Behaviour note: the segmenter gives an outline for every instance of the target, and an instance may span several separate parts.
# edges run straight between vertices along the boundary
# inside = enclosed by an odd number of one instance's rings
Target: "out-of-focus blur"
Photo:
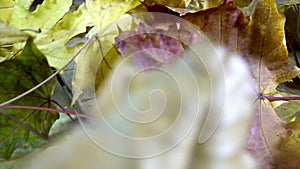
[[[130,169],[136,168],[141,169],[192,169],[196,168],[211,169],[255,169],[259,166],[246,150],[245,145],[251,117],[251,104],[253,100],[253,95],[250,85],[251,81],[247,66],[239,57],[229,54],[223,48],[217,48],[217,55],[209,50],[202,50],[200,54],[208,59],[208,65],[197,63],[188,51],[185,56],[176,63],[157,70],[149,70],[139,71],[128,58],[122,61],[116,68],[100,93],[93,99],[81,104],[94,118],[81,123],[82,125],[63,135],[51,144],[31,154],[15,167],[29,169],[111,169],[115,168]],[[213,62],[213,57],[219,58],[221,66]],[[219,77],[212,78],[209,76],[219,74]]]

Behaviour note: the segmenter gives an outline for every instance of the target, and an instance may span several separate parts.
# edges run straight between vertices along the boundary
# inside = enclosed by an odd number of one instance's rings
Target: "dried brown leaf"
[[[258,94],[272,94],[275,90],[276,86],[280,83],[290,80],[299,74],[299,70],[288,63],[288,53],[284,41],[284,26],[285,18],[278,13],[275,2],[271,0],[259,0],[253,13],[250,18],[246,18],[240,10],[230,1],[219,6],[220,7],[213,8],[193,14],[187,14],[184,18],[190,21],[212,38],[213,41],[217,44],[225,46],[232,52],[236,52],[242,55],[247,61],[255,83],[252,85]],[[253,154],[255,154],[266,168],[298,168],[298,160],[300,157],[299,148],[299,144],[292,136],[298,128],[288,128],[284,122],[278,117],[270,103],[266,100],[256,101],[254,108],[254,116],[253,125],[251,129],[248,148]],[[286,156],[293,154],[292,159]]]

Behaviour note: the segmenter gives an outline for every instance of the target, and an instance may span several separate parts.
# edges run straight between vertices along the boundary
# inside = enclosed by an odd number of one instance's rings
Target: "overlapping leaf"
[[[12,27],[0,22],[0,46],[6,45],[10,45],[14,43],[21,42],[22,42],[26,41],[29,36],[29,35],[13,27]]]
[[[271,0],[258,0],[254,11],[248,20],[232,1],[228,1],[217,7],[194,13],[188,14],[182,17],[191,22],[212,39],[215,44],[225,46],[232,52],[236,52],[242,55],[248,63],[254,80],[253,89],[259,94],[272,95],[275,91],[276,86],[280,83],[290,80],[299,74],[299,70],[288,63],[288,57],[286,48],[283,42],[284,38],[284,17],[277,12],[276,4]],[[266,168],[275,168],[279,166],[283,168],[297,168],[295,160],[300,157],[293,148],[297,149],[297,144],[290,145],[286,144],[280,148],[278,147],[281,143],[291,139],[289,132],[294,133],[291,128],[288,131],[285,127],[286,124],[278,117],[270,103],[265,100],[257,102],[254,106],[254,120],[250,135],[248,148],[259,158]],[[295,156],[289,164],[278,159],[287,154],[287,151]],[[155,7],[151,7],[151,10],[155,10]]]
[[[284,16],[278,14],[275,3],[272,3],[268,1],[259,1],[253,14],[252,14],[250,22],[245,18],[240,10],[231,2],[229,2],[218,7],[194,14],[190,14],[183,17],[196,25],[207,34],[218,44],[226,46],[230,51],[242,54],[248,62],[253,76],[258,83],[257,91],[266,94],[274,92],[275,88],[278,84],[289,80],[298,75],[299,71],[293,66],[288,64],[287,61],[288,60],[286,47],[283,43],[284,37]],[[276,32],[276,36],[274,36],[274,32]]]
[[[113,47],[115,42],[114,39],[119,33],[118,27],[124,30],[128,30],[132,21],[130,15],[122,15],[129,10],[137,6],[141,2],[134,0],[126,1],[122,2],[111,0],[113,1],[101,1],[103,0],[93,1],[90,0],[86,2],[88,12],[92,20],[97,27],[89,31],[92,32],[96,32],[95,34],[89,32],[89,36],[93,36],[97,33],[99,37],[99,39],[88,45],[87,48],[82,51],[76,61],[78,64],[76,68],[76,74],[73,80],[73,102],[76,101],[79,96],[82,92],[84,88],[95,88],[95,82],[98,86],[102,82],[104,77],[108,73],[111,66],[113,66],[114,62],[120,58],[120,54],[113,51]],[[121,17],[121,20],[117,26],[113,21]],[[88,77],[89,81],[85,80],[84,82],[82,79],[85,79]],[[96,75],[98,79],[95,79]],[[121,22],[124,24],[119,24]],[[89,73],[87,77],[87,72]]]
[[[112,69],[113,65],[119,61],[120,59],[121,61],[121,56],[116,47],[112,47],[106,54],[105,57],[100,64],[96,73],[95,89],[98,90],[102,86],[103,82],[105,82],[106,79],[109,74],[109,73]]]
[[[5,24],[0,21],[0,62],[5,61],[3,60],[9,59],[15,55],[18,51],[13,45],[15,43],[23,42],[27,40],[29,36],[29,35],[13,27],[9,26]]]
[[[124,25],[120,25],[112,24],[106,31],[102,32],[101,36],[88,45],[79,55],[76,59],[77,65],[76,70],[76,74],[72,82],[73,84],[73,102],[76,101],[85,88],[94,88],[95,84],[100,85],[104,81],[105,77],[110,71],[111,68],[117,60],[121,57],[114,47],[114,39],[117,35],[119,31],[118,28],[129,29],[131,23],[131,19],[129,16],[129,20],[125,19]],[[83,79],[89,79],[87,80],[81,80]],[[96,86],[97,89],[100,86]]]
[[[249,42],[249,46],[247,55],[249,56],[249,60],[257,60],[260,62],[256,64],[252,64],[254,71],[258,72],[256,78],[259,82],[258,87],[259,92],[266,94],[274,92],[276,86],[280,83],[290,80],[298,75],[299,71],[292,65],[288,64],[288,55],[287,50],[283,42],[284,38],[284,24],[285,20],[283,15],[280,15],[277,11],[276,4],[272,1],[260,1],[252,17],[250,27]],[[276,36],[273,35],[276,31]]]
[[[238,52],[244,56],[248,63],[256,84],[253,86],[257,93],[272,94],[278,84],[291,79],[300,73],[294,66],[288,64],[288,57],[286,48],[283,43],[284,33],[284,17],[277,13],[276,4],[272,1],[258,1],[254,12],[248,22],[241,12],[236,8],[234,4],[230,2],[219,7],[195,15],[202,18],[196,21],[192,15],[187,15],[186,18],[196,24],[202,30],[213,37],[218,44],[224,45],[233,52]],[[248,148],[259,158],[266,168],[272,168],[277,165],[285,168],[285,165],[274,159],[282,155],[288,149],[278,149],[281,139],[287,137],[287,131],[284,127],[285,123],[279,119],[268,101],[261,101],[255,105],[255,112],[253,126],[251,130]],[[276,31],[276,36],[274,35]],[[291,166],[295,168],[296,166]]]
[[[16,3],[10,20],[10,25],[11,25],[20,29],[31,29],[36,30],[41,29],[42,32],[47,31],[55,25],[57,21],[59,21],[65,14],[69,9],[72,3],[72,0],[46,0],[40,5],[37,8],[34,12],[30,12],[28,8],[26,8],[25,3],[23,0],[16,0],[15,3]]]
[[[153,3],[165,6],[180,8],[184,8],[188,6],[190,2],[191,1],[185,0],[172,1],[164,0],[148,0],[144,2],[149,5],[152,3]]]
[[[73,37],[81,33],[86,32],[86,27],[93,25],[90,19],[87,11],[85,5],[81,5],[76,11],[65,14],[65,16],[55,24],[52,28],[47,31],[37,35],[35,42],[38,46],[42,53],[46,55],[50,65],[56,68],[61,68],[67,61],[69,59],[73,56],[74,51],[78,50],[78,45],[74,45],[70,47],[66,47],[66,43]]]
[[[117,25],[113,25],[113,28],[107,26],[131,9],[139,5],[141,1],[133,0],[123,1],[111,0],[107,1],[101,0],[91,1],[93,0],[87,0],[86,3],[87,10],[90,18],[97,27],[90,31],[89,36],[94,36],[97,32],[100,37],[99,41],[95,41],[87,46],[87,48],[82,51],[76,61],[78,63],[76,69],[76,74],[73,80],[73,102],[77,100],[79,96],[85,88],[95,88],[95,83],[99,85],[103,82],[104,78],[109,71],[108,71],[114,63],[120,57],[119,53],[118,53],[113,50],[114,38],[118,33]],[[89,79],[84,81],[81,79]],[[97,76],[97,79],[94,78]]]
[[[69,12],[69,9],[72,4],[72,0],[63,1],[45,0],[42,4],[37,6],[37,8],[34,12],[29,11],[29,5],[33,2],[25,1],[17,1],[10,19],[9,24],[17,28],[22,29],[30,33],[33,31],[39,31],[41,32],[33,35],[36,36],[35,42],[40,50],[45,54],[48,60],[50,65],[56,68],[61,68],[65,64],[68,59],[72,57],[73,53],[77,48],[78,46],[74,45],[68,48],[64,45],[73,37],[81,33],[86,32],[86,26],[92,26],[92,24],[84,4],[80,6],[77,10],[73,12]]]
[[[87,10],[83,4],[75,13],[68,13],[71,1],[59,1],[47,0],[33,12],[29,12],[25,1],[17,0],[10,24],[22,29],[30,29],[43,31],[36,36],[36,41],[41,49],[48,57],[52,66],[61,67],[76,48],[69,49],[64,46],[72,37],[84,32],[92,20],[97,27],[96,31],[100,32],[100,40],[92,43],[81,53],[77,61],[77,74],[74,80],[74,101],[78,97],[84,88],[93,87],[103,82],[114,62],[119,59],[120,55],[113,46],[115,36],[119,33],[116,24],[113,29],[103,29],[129,10],[137,6],[141,3],[135,0],[121,1],[86,0]],[[239,8],[232,1],[225,1],[219,6],[183,16],[183,18],[191,22],[210,37],[215,44],[225,46],[232,52],[236,52],[240,54],[247,60],[255,83],[253,87],[258,94],[269,95],[273,94],[277,85],[291,79],[299,74],[299,70],[287,63],[287,50],[283,43],[284,35],[284,17],[277,13],[276,4],[271,0],[257,0],[256,8],[249,18],[245,17]],[[264,99],[255,103],[255,115],[250,135],[248,149],[254,153],[259,158],[266,168],[297,168],[297,161],[300,157],[299,148],[300,143],[298,135],[299,126],[298,122],[286,124],[276,114],[270,103]],[[33,85],[42,79],[36,71],[36,66],[26,62],[32,68],[26,67],[32,74],[27,71],[25,75],[10,83],[21,84],[22,80],[28,83],[20,87],[15,85],[6,85],[4,90],[13,89],[17,93],[29,88],[28,84]],[[146,9],[158,12],[176,13],[163,5],[174,7],[186,7],[193,1],[163,1],[157,0],[153,2],[163,7],[163,11],[155,5]],[[42,88],[26,98],[32,102],[26,104],[47,104],[47,102],[28,98],[41,96],[48,99],[51,86]],[[0,7],[0,18],[7,22],[11,11],[4,15]],[[218,5],[221,1],[207,1],[206,8]],[[247,6],[251,1],[235,1],[241,7]],[[10,82],[12,78],[1,72],[1,76]],[[7,149],[6,143],[4,150],[10,155],[13,149]],[[6,61],[4,65],[17,60],[21,56],[17,56],[16,60]],[[123,55],[126,51],[119,46],[119,50]],[[6,65],[2,72],[11,70]],[[26,112],[31,118],[35,112]],[[133,43],[134,40],[129,38],[126,43]],[[43,117],[51,117],[43,111]],[[52,118],[45,125],[49,127]],[[19,77],[19,71],[13,75]],[[21,39],[13,39],[12,41],[18,41]],[[286,158],[290,154],[293,158]],[[26,47],[33,42],[29,41]],[[154,58],[156,61],[163,58]],[[23,120],[27,117],[19,117]],[[29,50],[25,47],[24,52]],[[154,61],[149,59],[145,62]],[[140,40],[138,37],[131,37]],[[34,78],[27,78],[34,75]],[[42,72],[46,75],[50,73]]]
[[[152,67],[161,67],[162,65],[174,63],[177,59],[182,57],[184,52],[183,46],[180,41],[173,37],[165,35],[161,32],[158,33],[156,30],[142,23],[141,22],[135,30],[126,32],[121,32],[117,38],[117,44],[119,51],[122,55],[122,56],[126,57],[130,55],[134,58],[135,65],[140,69]],[[133,54],[138,51],[144,51],[139,53]]]
[[[8,159],[19,156],[18,149],[25,149],[26,146],[28,149],[39,146],[43,143],[43,140],[47,139],[49,130],[55,119],[57,118],[58,114],[45,111],[26,110],[16,109],[2,109],[0,111],[0,130],[1,128],[0,137],[0,161],[4,159]],[[49,66],[45,57],[35,46],[32,39],[28,39],[26,45],[21,54],[14,59],[0,63],[0,103],[1,103],[15,97],[24,92],[32,88],[52,74],[52,70]],[[16,105],[45,107],[51,107],[49,100],[53,92],[55,85],[55,80],[53,79],[33,92],[15,102]]]
[[[288,64],[288,58],[287,51],[283,43],[284,33],[284,17],[277,12],[276,4],[272,1],[260,1],[252,17],[252,21],[250,25],[250,44],[247,55],[252,56],[247,59],[251,63],[251,69],[256,70],[256,75],[253,70],[254,77],[259,80],[257,88],[260,93],[269,94],[273,93],[278,83],[290,80],[299,74],[297,69],[293,66]],[[270,104],[263,101],[259,106],[259,110],[260,114],[255,115],[256,120],[261,119],[260,123],[254,122],[252,129],[257,131],[250,133],[249,146],[255,154],[263,160],[262,162],[265,164],[266,168],[298,168],[297,159],[299,159],[300,155],[299,153],[294,153],[299,151],[299,146],[296,144],[285,145],[280,148],[280,145],[287,140],[291,140],[288,133],[296,131],[290,131],[285,127],[286,125],[283,121],[278,118]],[[294,157],[287,160],[289,161],[282,160],[278,160],[285,156],[289,154]],[[263,118],[265,114],[270,117],[266,118]],[[276,31],[276,36],[273,35]],[[269,31],[268,28],[272,28]],[[271,131],[277,131],[275,133]]]
[[[97,27],[99,32],[100,31],[115,20],[117,19],[126,12],[140,4],[140,1],[136,0],[126,0],[122,1],[114,0],[87,0],[86,3],[88,12],[91,18]]]

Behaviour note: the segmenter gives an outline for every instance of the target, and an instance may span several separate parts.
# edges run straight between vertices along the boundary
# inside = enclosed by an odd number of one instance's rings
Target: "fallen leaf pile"
[[[76,52],[80,51],[74,60],[76,73],[72,82],[73,105],[86,90],[92,90],[98,95],[104,92],[107,79],[120,61],[133,56],[134,66],[139,69],[150,68],[162,68],[175,64],[180,60],[185,58],[185,52],[193,42],[202,38],[196,35],[199,31],[209,38],[216,47],[222,46],[232,54],[237,54],[247,63],[252,79],[251,86],[257,97],[253,102],[252,122],[248,135],[248,142],[245,148],[267,169],[299,169],[300,149],[300,127],[299,118],[295,112],[288,116],[288,120],[280,118],[280,113],[276,112],[275,102],[269,101],[265,96],[274,97],[278,92],[277,88],[279,84],[288,83],[299,76],[300,70],[290,62],[289,55],[297,55],[299,51],[299,27],[300,19],[299,6],[295,1],[267,0],[207,0],[203,1],[191,0],[146,0],[142,1],[136,0],[87,0],[78,4],[71,0],[46,0],[32,8],[34,1],[14,0],[2,0],[0,4],[0,104],[15,97],[39,84],[53,73],[51,67],[59,70],[74,56]],[[0,126],[1,130],[0,139],[0,161],[10,160],[24,154],[21,150],[31,151],[48,141],[48,132],[59,115],[46,111],[11,109],[7,109],[3,106],[0,110]],[[47,83],[24,97],[7,106],[15,105],[52,108],[51,97],[54,91],[56,80],[52,79]],[[163,13],[191,23],[193,27],[174,20],[169,20],[164,17],[159,17],[158,13]],[[140,14],[147,12],[147,16]]]

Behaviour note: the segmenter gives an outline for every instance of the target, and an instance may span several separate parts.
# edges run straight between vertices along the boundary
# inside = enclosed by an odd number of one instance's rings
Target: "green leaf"
[[[35,147],[39,147],[47,138],[50,127],[58,116],[58,114],[45,111],[40,111],[29,109],[8,109],[0,108],[0,131],[0,161],[10,159],[13,157],[17,157],[25,151],[30,150]],[[26,44],[21,54],[14,59],[0,63],[0,103],[11,99],[32,88],[52,74],[52,70],[49,66],[45,57],[35,46],[32,39],[29,39]],[[44,85],[22,98],[14,102],[14,105],[46,107],[51,107],[49,100],[54,90],[55,84],[55,78]]]

